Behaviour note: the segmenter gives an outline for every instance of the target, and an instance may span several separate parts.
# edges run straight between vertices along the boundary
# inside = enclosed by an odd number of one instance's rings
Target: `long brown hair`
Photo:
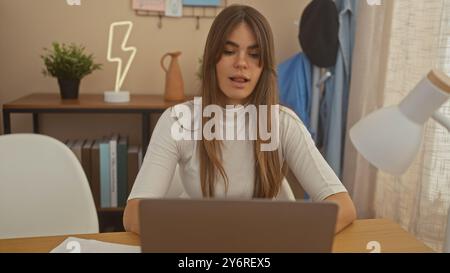
[[[261,52],[259,61],[259,65],[263,68],[258,83],[249,98],[248,103],[257,106],[266,104],[269,108],[267,120],[267,128],[271,129],[271,106],[278,104],[278,93],[275,68],[273,35],[269,24],[262,14],[252,7],[241,5],[233,5],[226,8],[216,17],[209,32],[204,51],[202,73],[202,99],[203,109],[209,105],[224,105],[224,95],[219,87],[216,71],[216,65],[221,59],[227,38],[240,23],[246,23],[254,33]],[[253,198],[273,198],[278,194],[286,168],[281,166],[278,150],[272,151],[261,151],[261,146],[263,142],[258,135],[254,143],[255,167],[255,184]],[[222,164],[222,142],[216,139],[208,140],[203,138],[200,146],[200,175],[202,192],[204,197],[214,197],[215,182],[218,172],[222,176],[225,182],[225,190],[228,190],[228,178]],[[208,120],[203,117],[202,121],[203,127]]]

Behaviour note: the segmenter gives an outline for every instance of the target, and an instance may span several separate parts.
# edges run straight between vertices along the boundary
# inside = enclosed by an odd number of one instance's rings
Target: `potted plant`
[[[90,74],[94,71],[101,68],[102,64],[95,64],[93,58],[94,58],[92,54],[89,55],[84,53],[85,47],[72,44],[68,45],[55,42],[52,45],[52,50],[44,48],[45,53],[41,57],[45,64],[45,68],[42,73],[46,76],[51,76],[57,78],[60,89],[61,99],[78,99],[79,87],[81,79],[85,76]]]

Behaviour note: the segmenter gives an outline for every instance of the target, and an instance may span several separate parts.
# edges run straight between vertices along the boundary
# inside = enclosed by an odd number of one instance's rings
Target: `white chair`
[[[35,134],[14,134],[0,136],[0,238],[9,238],[58,235],[70,234],[99,233],[97,213],[88,181],[80,163],[71,150],[58,140],[47,136]]]

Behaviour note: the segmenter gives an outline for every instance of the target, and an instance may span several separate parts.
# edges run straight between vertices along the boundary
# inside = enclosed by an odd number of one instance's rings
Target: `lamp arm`
[[[438,111],[436,111],[432,116],[433,119],[437,122],[443,126],[450,132],[450,119],[449,119],[444,115],[442,114]]]

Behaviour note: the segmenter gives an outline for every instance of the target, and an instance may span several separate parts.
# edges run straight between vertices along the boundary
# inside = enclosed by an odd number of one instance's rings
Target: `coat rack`
[[[207,18],[214,18],[221,12],[223,8],[227,6],[228,0],[221,0],[221,6],[183,6],[183,14],[181,18],[194,18],[196,21],[196,30],[200,30],[200,19]],[[158,17],[158,21],[157,26],[161,30],[163,26],[163,18],[167,16],[165,16],[164,12],[154,11],[143,10],[135,9],[135,14],[138,16],[147,16]]]

